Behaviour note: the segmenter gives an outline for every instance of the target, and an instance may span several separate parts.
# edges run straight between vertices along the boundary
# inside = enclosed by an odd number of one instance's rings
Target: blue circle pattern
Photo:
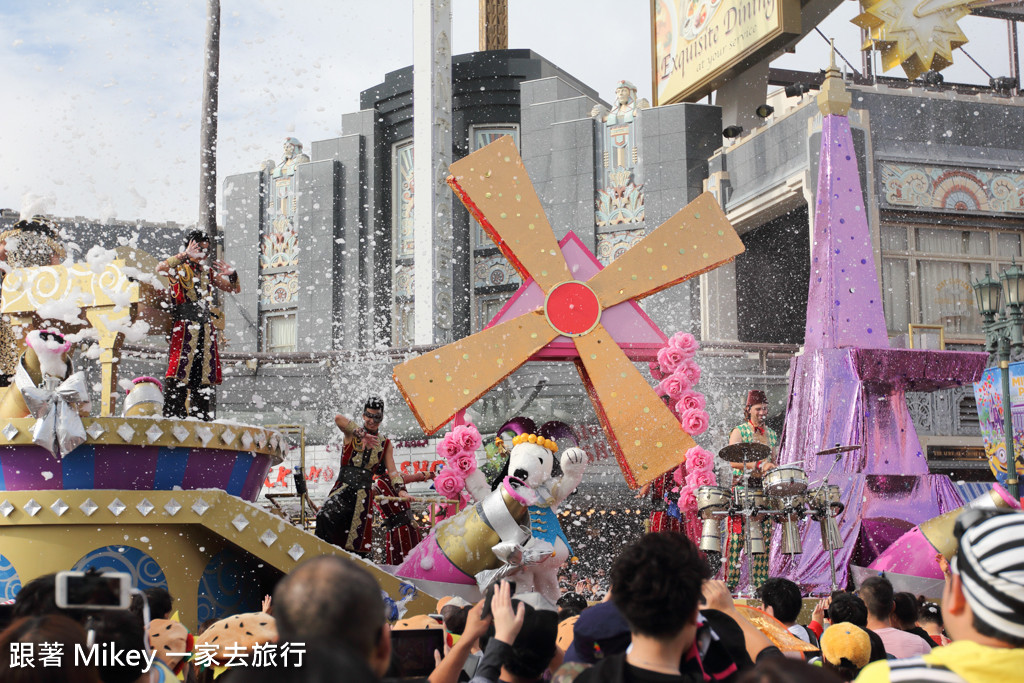
[[[76,571],[83,571],[94,568],[100,571],[123,572],[131,574],[133,587],[142,590],[159,587],[167,590],[168,584],[161,566],[149,555],[136,547],[125,545],[112,545],[95,549],[84,556],[71,568]]]
[[[19,576],[11,561],[0,553],[0,600],[6,601],[14,599],[22,586]]]
[[[199,581],[197,615],[199,623],[212,619],[221,619],[235,614],[259,610],[261,597],[258,583],[252,579],[252,559],[229,548],[225,548],[212,557]]]

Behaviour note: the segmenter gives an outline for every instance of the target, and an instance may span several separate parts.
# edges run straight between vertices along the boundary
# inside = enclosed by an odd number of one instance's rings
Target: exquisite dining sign
[[[800,29],[800,0],[652,0],[653,36],[652,49],[655,105],[697,100],[721,86],[727,79],[763,59],[792,39],[798,37]]]

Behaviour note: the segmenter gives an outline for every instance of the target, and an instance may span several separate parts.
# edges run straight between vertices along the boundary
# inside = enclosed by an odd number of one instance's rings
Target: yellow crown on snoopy
[[[528,434],[524,433],[516,436],[512,439],[513,447],[522,443],[531,443],[543,446],[553,452],[557,452],[558,448],[556,442],[547,438],[533,434]]]

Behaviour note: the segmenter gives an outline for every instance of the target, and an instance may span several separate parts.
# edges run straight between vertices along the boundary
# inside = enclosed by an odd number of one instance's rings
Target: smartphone
[[[55,593],[56,605],[60,608],[101,609],[127,609],[130,603],[130,593],[132,589],[132,580],[129,574],[121,572],[97,572],[63,571],[56,574]]]
[[[444,629],[409,629],[395,630],[391,632],[392,654],[392,666],[389,672],[389,677],[401,678],[422,677],[429,676],[436,668],[434,652],[444,654]]]

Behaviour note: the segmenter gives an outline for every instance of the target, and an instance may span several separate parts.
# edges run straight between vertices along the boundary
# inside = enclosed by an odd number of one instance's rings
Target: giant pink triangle
[[[634,361],[654,361],[658,351],[667,342],[667,337],[634,300],[628,300],[602,311],[601,322],[629,358]],[[562,252],[571,274],[576,280],[585,282],[603,268],[599,261],[571,230],[559,243]],[[525,281],[505,305],[485,327],[487,328],[543,307],[546,298],[543,290],[530,278]],[[534,355],[530,360],[572,360],[578,358],[578,352],[572,340],[564,336],[559,336]]]

